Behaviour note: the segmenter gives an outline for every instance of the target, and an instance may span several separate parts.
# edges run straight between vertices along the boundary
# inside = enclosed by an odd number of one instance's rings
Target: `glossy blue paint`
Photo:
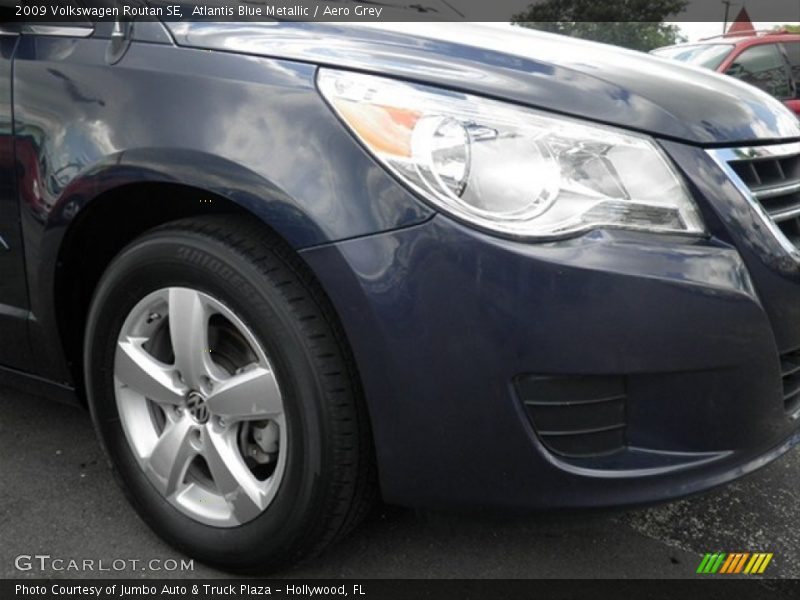
[[[77,197],[81,205],[109,187],[140,180],[182,182],[220,194],[267,220],[294,246],[301,247],[408,225],[425,219],[431,212],[397,185],[349,137],[314,89],[314,66],[274,60],[174,48],[158,44],[134,44],[120,63],[108,68],[103,59],[108,40],[23,37],[15,63],[16,136],[32,142],[38,156],[47,158],[21,192],[28,201],[25,208],[48,227],[67,203]]]
[[[737,250],[720,241],[599,232],[567,242],[531,245],[484,236],[439,216],[428,224],[301,252],[331,294],[353,346],[370,403],[381,470],[382,489],[391,501],[437,506],[451,503],[566,506],[641,501],[682,494],[730,477],[746,463],[791,437],[798,427],[784,413],[777,354],[772,328]],[[539,445],[509,384],[515,376],[527,373],[587,375],[628,374],[628,434],[633,451],[610,460],[568,461],[554,458]],[[631,482],[645,470],[652,480]]]
[[[706,220],[713,228],[713,234],[735,245],[757,287],[760,301],[770,319],[777,346],[782,353],[800,346],[800,303],[798,297],[800,282],[800,270],[797,263],[763,225],[748,203],[722,171],[706,153],[687,145],[665,142],[664,146],[673,160],[689,175],[692,186],[696,189],[707,214]]]
[[[717,485],[758,467],[798,443],[798,422],[784,413],[778,353],[800,347],[800,271],[703,147],[800,138],[800,127],[777,102],[738,83],[651,57],[519,31],[421,24],[386,24],[384,29],[328,24],[170,24],[148,23],[117,53],[105,25],[86,39],[24,35],[4,50],[0,65],[0,139],[14,145],[16,188],[0,198],[0,230],[15,255],[17,272],[0,250],[0,310],[5,344],[34,347],[35,355],[0,356],[6,379],[31,374],[75,386],[66,360],[60,304],[70,294],[57,286],[64,256],[82,221],[130,185],[155,184],[185,186],[222,199],[263,222],[295,248],[318,277],[339,315],[354,353],[370,409],[383,491],[389,501],[418,505],[578,506],[633,503],[677,496]],[[329,110],[314,86],[317,66],[330,65],[416,80],[651,133],[685,176],[709,231],[703,238],[600,230],[558,242],[528,244],[480,233],[437,213],[378,166]],[[628,448],[613,455],[588,458],[557,458],[539,442],[513,389],[512,380],[523,374],[625,376],[627,388]],[[132,215],[113,211],[103,231],[121,228]],[[13,132],[8,100],[13,82]],[[160,207],[148,202],[155,223]],[[14,177],[4,162],[0,176]],[[173,198],[163,197],[164,215]]]
[[[31,355],[27,334],[28,298],[24,264],[23,247],[20,226],[20,212],[17,194],[12,114],[11,60],[18,42],[18,35],[0,32],[0,331],[6,339],[0,339],[0,365],[22,368],[28,367],[31,361]]]
[[[410,225],[428,219],[433,212],[401,187],[358,146],[321,99],[314,86],[315,67],[305,64],[179,48],[163,44],[133,43],[119,63],[106,65],[107,39],[22,36],[15,60],[15,116],[25,248],[30,258],[27,268],[32,291],[33,336],[43,374],[64,381],[71,375],[49,333],[58,327],[52,300],[60,246],[69,226],[93,200],[111,189],[142,182],[179,183],[210,192],[235,203],[266,222],[294,247],[304,247]]]
[[[665,137],[705,144],[728,144],[757,139],[800,137],[799,121],[776,100],[755,88],[728,77],[634,51],[516,27],[483,26],[465,23],[383,23],[379,25],[281,22],[267,26],[194,22],[169,23],[178,44],[217,50],[286,58],[317,64],[343,67],[430,83],[512,101],[560,113],[639,130]],[[713,102],[708,101],[709,92],[714,94]]]

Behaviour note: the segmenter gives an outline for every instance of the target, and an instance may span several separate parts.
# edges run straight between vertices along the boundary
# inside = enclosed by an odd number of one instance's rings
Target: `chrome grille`
[[[731,167],[748,187],[753,195],[761,204],[774,221],[778,223],[795,218],[800,214],[800,153],[792,156],[781,158],[774,157],[749,160],[731,161]]]
[[[745,187],[754,201],[761,207],[768,218],[795,248],[800,248],[800,144],[792,143],[780,145],[733,149],[726,153],[725,161],[739,180],[740,185]]]

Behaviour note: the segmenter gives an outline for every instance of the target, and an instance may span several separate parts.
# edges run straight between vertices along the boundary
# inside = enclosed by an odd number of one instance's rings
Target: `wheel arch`
[[[78,390],[82,391],[82,358],[83,328],[93,292],[103,272],[116,254],[134,239],[149,229],[177,219],[210,214],[227,214],[258,221],[266,233],[276,236],[294,249],[318,242],[321,231],[286,195],[259,176],[226,160],[200,153],[182,150],[159,150],[151,149],[111,156],[69,183],[46,216],[41,245],[43,260],[39,261],[40,272],[30,279],[34,291],[53,298],[52,311],[43,304],[37,315],[42,340],[47,340],[48,326],[59,339],[66,363],[66,373]],[[50,357],[46,364],[53,365],[59,362]]]
[[[82,345],[87,313],[95,289],[104,271],[116,255],[134,239],[150,229],[177,219],[208,214],[226,214],[254,218],[246,209],[223,197],[195,187],[167,182],[145,182],[124,185],[105,191],[84,207],[66,230],[59,248],[53,278],[54,315],[58,333],[73,383],[82,391]]]

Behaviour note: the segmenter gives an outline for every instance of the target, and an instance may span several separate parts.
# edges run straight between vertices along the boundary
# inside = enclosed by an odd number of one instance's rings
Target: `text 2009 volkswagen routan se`
[[[270,568],[320,550],[357,524],[378,489],[387,502],[416,506],[533,508],[623,505],[672,498],[724,483],[760,467],[797,444],[800,391],[800,124],[780,102],[739,81],[644,54],[510,27],[421,23],[372,26],[295,23],[250,24],[137,22],[124,24],[5,26],[0,39],[0,209],[0,357],[2,380],[86,404],[119,480],[137,511],[164,539],[198,559],[227,568]]]

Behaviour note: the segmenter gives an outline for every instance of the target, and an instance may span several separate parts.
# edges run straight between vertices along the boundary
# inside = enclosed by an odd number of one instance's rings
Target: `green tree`
[[[796,34],[800,33],[800,25],[796,24],[786,24],[772,28],[777,31],[781,30]]]
[[[616,0],[612,2],[595,0],[544,0],[528,6],[526,10],[513,16],[512,23],[526,27],[608,43],[643,51],[686,41],[677,26],[663,23],[668,16],[680,13],[688,5],[688,0]]]

